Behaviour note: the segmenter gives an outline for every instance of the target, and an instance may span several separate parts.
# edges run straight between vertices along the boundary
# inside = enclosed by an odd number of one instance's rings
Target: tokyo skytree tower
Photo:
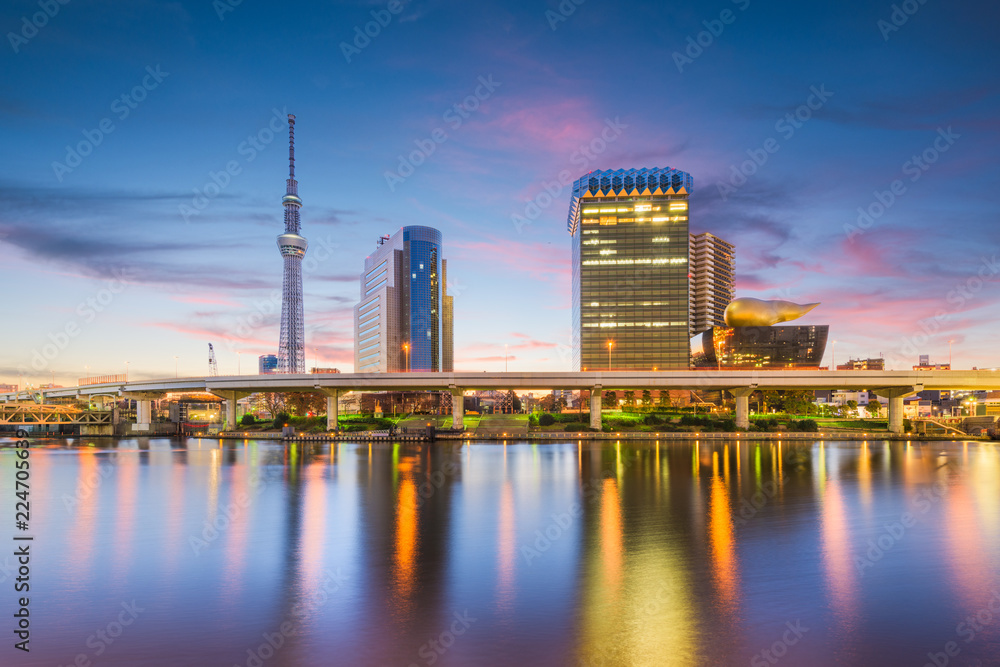
[[[308,246],[307,240],[300,235],[300,208],[302,203],[298,196],[294,170],[294,130],[295,116],[289,113],[289,177],[286,182],[287,186],[286,193],[282,200],[284,210],[285,233],[277,237],[277,243],[284,262],[281,323],[278,357],[278,373],[305,373],[304,313],[302,279],[302,261]]]

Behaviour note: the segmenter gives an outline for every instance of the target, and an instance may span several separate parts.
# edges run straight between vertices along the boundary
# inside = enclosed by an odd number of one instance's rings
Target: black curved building
[[[744,369],[818,368],[824,355],[829,333],[829,325],[789,325],[791,326],[730,327],[716,326],[691,338],[691,362],[693,368],[711,368]]]

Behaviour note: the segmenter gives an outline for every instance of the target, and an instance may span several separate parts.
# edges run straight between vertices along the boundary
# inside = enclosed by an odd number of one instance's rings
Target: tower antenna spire
[[[286,182],[286,193],[282,200],[284,211],[284,234],[278,236],[277,242],[284,264],[281,325],[278,356],[278,368],[281,373],[305,373],[304,314],[301,265],[308,246],[306,239],[300,235],[300,210],[302,202],[298,195],[294,169],[294,132],[295,116],[288,113],[289,133],[289,177]]]
[[[294,168],[295,168],[294,145],[294,132],[295,116],[291,114],[288,114],[289,132],[289,180],[294,181],[295,177]]]

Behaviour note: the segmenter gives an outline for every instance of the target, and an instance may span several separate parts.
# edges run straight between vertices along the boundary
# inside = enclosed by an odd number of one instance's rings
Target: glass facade
[[[276,374],[278,371],[278,359],[277,355],[270,354],[272,355],[263,355],[259,356],[259,374]]]
[[[824,355],[829,331],[829,325],[725,327],[716,326],[691,338],[692,365],[697,368],[764,369],[797,368],[801,369],[818,368]]]
[[[692,177],[676,170],[647,169],[593,172],[576,182],[569,229],[573,237],[573,300],[574,368],[581,370],[630,370],[681,369],[689,368],[689,276],[688,267],[689,233],[688,196]]]
[[[441,234],[438,230],[426,227],[405,227],[403,231],[404,254],[409,279],[403,281],[407,287],[403,296],[404,320],[409,322],[409,370],[414,371],[440,371],[441,353],[440,341],[441,299],[439,258],[441,246]]]
[[[409,226],[401,229],[393,236],[382,237],[375,253],[366,258],[364,272],[360,275],[361,299],[355,308],[355,371],[363,373],[451,370],[452,345],[451,336],[451,298],[447,296],[444,278],[445,263],[441,256],[442,235],[437,229],[419,226]]]

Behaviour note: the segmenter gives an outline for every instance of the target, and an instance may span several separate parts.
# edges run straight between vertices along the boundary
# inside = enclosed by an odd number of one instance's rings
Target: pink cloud
[[[569,248],[565,246],[557,247],[550,243],[527,243],[490,236],[490,241],[462,241],[449,243],[449,247],[457,250],[456,256],[470,262],[492,264],[494,269],[498,268],[541,281],[555,283],[568,289],[572,274]]]
[[[215,305],[231,307],[239,307],[242,305],[237,302],[220,295],[207,297],[171,295],[170,299],[177,302],[204,305]]]

